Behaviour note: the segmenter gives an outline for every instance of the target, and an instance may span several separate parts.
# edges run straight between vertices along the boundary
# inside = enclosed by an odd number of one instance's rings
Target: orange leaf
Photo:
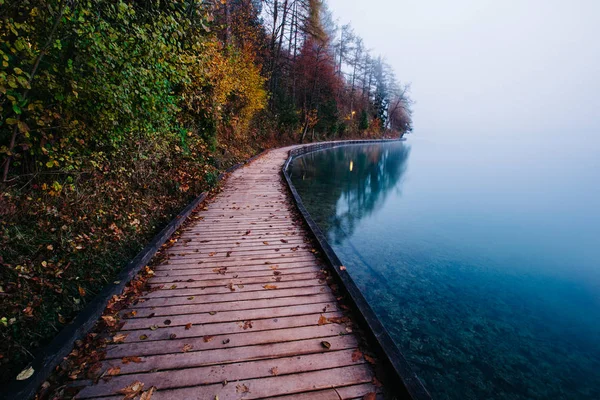
[[[274,376],[277,376],[278,374],[278,367],[274,367],[270,369],[270,373]]]
[[[187,323],[185,326],[185,330],[187,330],[191,329],[192,325],[192,323]]]
[[[363,396],[363,400],[376,400],[376,394],[375,392],[371,392]]]
[[[318,325],[322,325],[327,324],[327,318],[325,316],[321,315],[319,318],[318,323]]]
[[[267,284],[262,287],[268,290],[273,290],[278,288],[276,287],[278,286],[274,285]]]
[[[128,335],[126,334],[118,334],[113,337],[113,342],[116,343],[123,343]]]
[[[135,382],[124,388],[118,391],[117,393],[123,394],[125,396],[123,400],[129,400],[135,398],[143,389],[144,384],[143,383],[139,381],[135,381]]]
[[[215,337],[210,335],[207,335],[203,336],[203,341],[206,343],[211,341],[211,340]]]
[[[150,400],[152,396],[155,389],[156,389],[153,385],[148,391],[143,392],[140,398],[140,400]]]
[[[355,362],[361,359],[363,356],[362,352],[358,349],[356,349],[352,354],[352,361]]]
[[[143,362],[141,358],[136,356],[127,356],[122,358],[122,362],[123,364],[127,364],[130,362],[138,363],[142,363]]]
[[[182,349],[183,352],[187,352],[193,349],[193,346],[190,344],[185,344]]]
[[[118,367],[112,367],[107,370],[106,375],[110,376],[114,376],[119,374],[121,369],[121,368],[117,366]]]
[[[85,297],[86,296],[86,292],[85,289],[80,286],[78,287],[78,291],[81,297]]]
[[[364,356],[365,360],[369,362],[370,364],[374,364],[376,363],[375,359],[370,356],[366,354],[364,354]]]

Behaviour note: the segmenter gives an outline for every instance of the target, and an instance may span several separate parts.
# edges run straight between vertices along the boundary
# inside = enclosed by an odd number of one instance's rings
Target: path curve
[[[213,400],[274,398],[281,399],[356,399],[381,390],[371,384],[375,374],[358,349],[358,340],[345,324],[335,323],[343,314],[331,290],[323,278],[322,267],[307,242],[307,234],[301,224],[294,221],[294,208],[280,174],[290,147],[271,151],[230,175],[222,190],[183,231],[176,244],[168,249],[169,259],[154,268],[155,274],[148,283],[156,289],[142,296],[140,301],[123,312],[134,316],[125,320],[120,333],[126,336],[123,343],[109,346],[102,369],[119,368],[119,373],[107,381],[84,387],[78,395],[79,399],[122,399],[118,391],[139,380],[145,388],[156,387],[151,399],[200,399]],[[123,357],[140,357],[139,362],[124,363]]]

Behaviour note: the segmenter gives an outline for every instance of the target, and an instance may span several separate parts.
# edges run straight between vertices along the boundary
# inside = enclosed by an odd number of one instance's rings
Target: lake
[[[412,135],[404,142],[352,145],[312,153],[296,159],[290,168],[292,179],[305,205],[403,354],[435,399],[600,399],[600,178],[600,162],[596,151],[557,137],[529,142],[505,138],[474,140],[468,143],[450,140],[429,140]]]

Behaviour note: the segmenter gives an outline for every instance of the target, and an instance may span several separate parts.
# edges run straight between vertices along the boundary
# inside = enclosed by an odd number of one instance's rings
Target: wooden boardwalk
[[[185,228],[176,244],[168,249],[169,260],[154,268],[155,274],[148,282],[154,289],[125,311],[129,316],[119,334],[127,335],[122,343],[109,345],[102,368],[116,375],[83,388],[76,398],[123,399],[119,391],[136,382],[142,382],[144,392],[155,386],[152,399],[201,399],[212,400],[273,398],[280,399],[341,399],[370,398],[381,389],[372,384],[374,372],[358,350],[358,340],[347,326],[338,320],[343,315],[331,290],[323,278],[322,268],[306,240],[302,225],[293,221],[294,215],[280,171],[290,149],[278,149],[270,152],[232,174],[221,192],[198,214],[200,218]]]

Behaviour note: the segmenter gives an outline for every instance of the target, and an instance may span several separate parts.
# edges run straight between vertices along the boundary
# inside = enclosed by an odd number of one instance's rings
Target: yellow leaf
[[[33,367],[29,367],[20,372],[16,378],[16,380],[22,381],[27,379],[31,377],[33,375],[34,371]]]

